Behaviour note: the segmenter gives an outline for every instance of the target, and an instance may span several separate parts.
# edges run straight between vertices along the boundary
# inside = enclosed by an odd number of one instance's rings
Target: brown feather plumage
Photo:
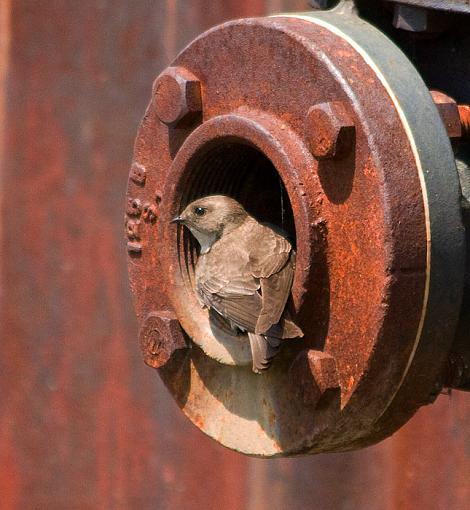
[[[248,334],[253,357],[253,371],[258,373],[269,367],[281,344],[281,339],[302,336],[302,332],[284,311],[290,294],[295,268],[295,253],[289,241],[269,227],[258,222],[245,211],[240,204],[227,196],[217,195],[205,197],[189,204],[177,220],[189,228],[201,244],[201,254],[197,262],[195,272],[196,290],[203,304],[216,312],[231,325]]]

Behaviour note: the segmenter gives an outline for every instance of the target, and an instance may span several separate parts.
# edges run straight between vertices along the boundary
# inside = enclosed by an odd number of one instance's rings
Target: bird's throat
[[[193,227],[189,227],[192,233],[199,243],[201,248],[200,254],[202,255],[208,253],[213,245],[218,239],[217,233],[212,233],[202,232],[197,230]]]

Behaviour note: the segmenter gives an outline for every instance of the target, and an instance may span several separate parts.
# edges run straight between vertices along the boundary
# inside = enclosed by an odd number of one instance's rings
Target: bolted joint
[[[153,368],[161,368],[168,362],[176,350],[186,348],[187,344],[178,321],[172,313],[167,311],[161,311],[157,312],[150,312],[147,316],[140,330],[139,337],[140,343],[144,358],[144,362],[149,366]]]
[[[345,104],[341,102],[330,102],[318,104],[310,108],[305,119],[304,130],[305,139],[313,155],[318,159],[323,159],[340,158],[346,156],[351,150],[355,142],[355,127],[354,122]]]
[[[156,79],[153,85],[153,100],[157,116],[164,123],[168,125],[174,125],[184,123],[190,123],[195,120],[202,110],[201,91],[201,85],[199,80],[189,71],[183,67],[169,67]]]
[[[340,387],[336,361],[334,357],[322,351],[317,351],[312,349],[308,349],[300,352],[293,362],[290,370],[292,383],[296,385],[296,392],[304,405],[310,405],[316,408],[324,407],[334,398],[340,396]]]
[[[430,93],[433,100],[438,110],[449,137],[452,142],[458,141],[462,135],[462,125],[459,107],[454,99],[439,91],[432,90]]]

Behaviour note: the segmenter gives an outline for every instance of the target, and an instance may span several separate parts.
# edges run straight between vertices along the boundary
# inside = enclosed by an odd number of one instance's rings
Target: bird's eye
[[[194,209],[194,213],[198,216],[202,216],[206,213],[206,209],[202,207],[195,207]]]

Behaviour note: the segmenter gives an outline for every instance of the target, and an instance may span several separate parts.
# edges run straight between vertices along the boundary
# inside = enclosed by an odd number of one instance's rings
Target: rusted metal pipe
[[[470,106],[463,104],[459,105],[452,97],[440,91],[431,90],[430,93],[438,110],[447,131],[448,135],[452,142],[456,142],[460,140],[468,140],[470,137]]]
[[[462,137],[467,140],[470,139],[470,105],[462,104],[458,105],[458,109],[459,113],[461,126],[462,130]]]
[[[145,362],[157,369],[177,402],[195,424],[224,445],[251,455],[268,456],[353,449],[374,443],[396,431],[422,404],[430,402],[442,386],[442,369],[454,341],[464,284],[464,231],[462,223],[459,181],[448,137],[456,143],[468,129],[457,103],[444,94],[432,91],[433,101],[416,69],[387,38],[353,14],[330,12],[233,21],[212,29],[189,45],[155,81],[152,99],[138,134],[129,181],[125,231],[129,255],[129,271],[140,327]],[[197,247],[189,235],[169,223],[191,200],[212,193],[225,193],[239,200],[258,220],[269,222],[287,233],[297,250],[297,265],[292,291],[292,308],[306,337],[285,344],[269,371],[259,377],[251,373],[249,343],[218,326],[201,306],[193,289]],[[184,357],[173,355],[187,346],[184,331],[192,342]]]

